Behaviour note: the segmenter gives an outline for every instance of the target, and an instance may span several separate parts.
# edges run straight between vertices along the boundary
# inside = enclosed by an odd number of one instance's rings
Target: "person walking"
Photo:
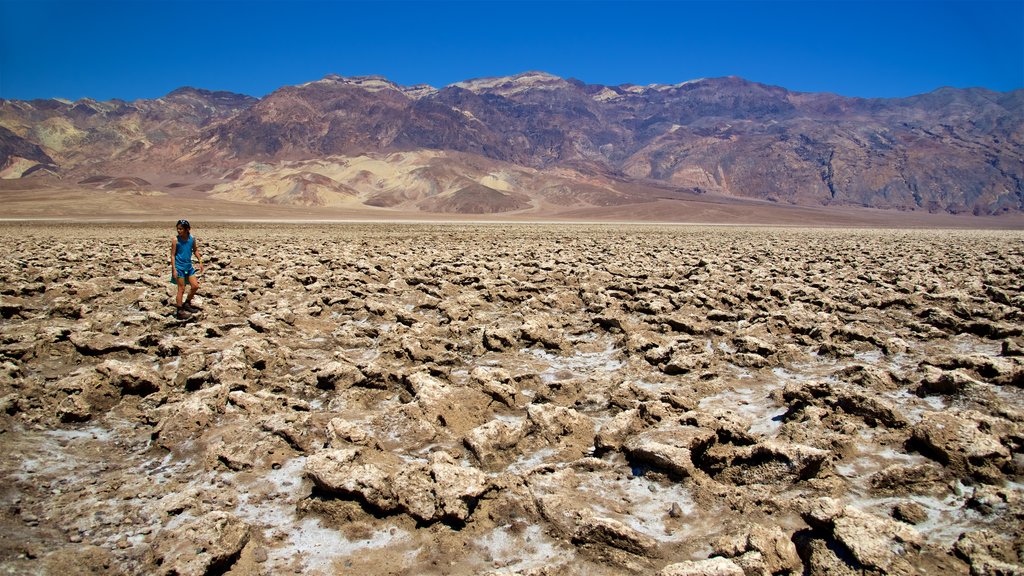
[[[176,222],[176,230],[177,234],[173,242],[170,254],[172,270],[171,282],[177,285],[176,305],[177,309],[176,315],[180,319],[187,318],[190,313],[199,311],[192,304],[192,300],[199,288],[199,284],[196,271],[193,266],[192,255],[194,254],[199,262],[199,274],[204,273],[204,266],[200,254],[197,239],[191,235],[191,228],[188,220],[182,219]],[[189,286],[188,297],[184,297],[186,282]]]

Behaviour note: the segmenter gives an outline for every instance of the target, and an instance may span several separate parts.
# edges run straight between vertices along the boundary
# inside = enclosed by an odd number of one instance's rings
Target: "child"
[[[190,224],[187,220],[181,219],[176,224],[177,235],[173,242],[170,254],[172,269],[171,282],[177,285],[176,305],[178,318],[185,318],[190,313],[199,310],[192,306],[191,302],[199,287],[196,271],[192,264],[192,253],[196,256],[199,262],[199,273],[204,272],[204,266],[199,252],[197,239],[190,234]],[[189,284],[190,288],[187,298],[182,302],[186,280]]]

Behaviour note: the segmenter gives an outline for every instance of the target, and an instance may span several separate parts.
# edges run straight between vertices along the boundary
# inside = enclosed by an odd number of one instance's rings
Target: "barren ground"
[[[207,264],[196,315],[175,319],[166,260],[174,229],[152,224],[63,225],[0,223],[6,256],[0,268],[0,574],[278,574],[1007,574],[1024,572],[1024,430],[1024,233],[1017,231],[868,230],[660,226],[335,224],[331,225],[194,224]]]
[[[218,200],[203,192],[184,187],[154,186],[152,190],[100,190],[57,186],[51,181],[21,180],[0,180],[0,220],[72,221],[93,223],[147,221],[173,222],[180,218],[241,222],[252,221],[331,222],[456,222],[471,223],[479,221],[514,223],[549,222],[648,223],[847,227],[995,229],[1024,230],[1024,212],[982,217],[967,214],[929,213],[925,211],[906,212],[855,207],[790,205],[718,195],[684,195],[647,202],[602,206],[561,206],[542,204],[526,210],[479,214],[438,213],[381,208],[357,204],[349,206],[311,206]]]

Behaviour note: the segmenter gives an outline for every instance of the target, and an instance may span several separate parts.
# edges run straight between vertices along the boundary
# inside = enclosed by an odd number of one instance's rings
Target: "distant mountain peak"
[[[211,92],[208,90],[202,89],[189,86],[183,86],[169,92],[166,96],[196,95],[208,94]]]
[[[378,92],[388,90],[404,93],[411,98],[416,99],[437,92],[435,88],[426,84],[419,84],[411,86],[402,86],[380,75],[370,75],[346,77],[332,72],[319,80],[298,85],[304,87],[321,84],[337,84],[354,86],[370,92]]]
[[[479,93],[494,93],[505,96],[513,95],[530,90],[558,89],[570,85],[568,81],[556,75],[540,71],[529,71],[511,76],[477,78],[455,83],[449,86],[460,88]]]

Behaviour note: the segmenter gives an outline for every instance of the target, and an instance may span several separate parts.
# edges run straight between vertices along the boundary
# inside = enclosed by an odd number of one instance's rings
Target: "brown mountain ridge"
[[[862,207],[903,211],[987,215],[1024,212],[1024,90],[1003,93],[980,89],[943,88],[923,95],[897,99],[865,99],[818,93],[801,93],[731,77],[694,80],[673,85],[593,85],[536,71],[514,76],[468,80],[437,89],[427,86],[402,87],[381,77],[347,78],[335,75],[301,85],[283,87],[262,98],[185,87],[155,100],[120,101],[0,100],[0,175],[5,179],[37,179],[63,186],[102,176],[101,185],[169,193],[171,186],[230,202],[307,206],[347,206],[449,213],[531,212],[548,206],[583,208],[699,197],[759,201],[805,207]]]

